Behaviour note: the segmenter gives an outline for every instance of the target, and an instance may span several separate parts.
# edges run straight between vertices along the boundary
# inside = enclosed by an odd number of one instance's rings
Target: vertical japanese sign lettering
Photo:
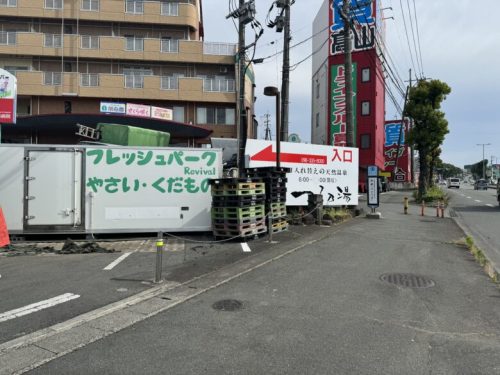
[[[331,100],[330,111],[330,141],[331,145],[340,146],[346,146],[346,107],[345,94],[346,90],[345,85],[346,82],[344,65],[333,65],[331,68],[330,96]],[[353,118],[354,134],[356,134],[356,117],[357,109],[356,101],[357,83],[357,65],[355,62],[352,68],[353,106]]]
[[[384,169],[387,172],[391,172],[395,181],[407,181],[410,175],[409,166],[409,155],[408,146],[404,144],[407,131],[407,124],[405,123],[402,130],[403,122],[401,121],[394,121],[392,122],[386,122],[385,127],[384,158],[385,158]],[[398,161],[398,167],[395,172],[396,160]],[[398,148],[398,144],[400,144],[399,151]],[[401,134],[401,140],[399,139]]]

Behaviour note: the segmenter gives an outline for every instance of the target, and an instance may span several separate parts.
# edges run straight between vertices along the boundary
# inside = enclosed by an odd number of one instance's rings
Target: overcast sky
[[[418,24],[424,77],[442,80],[452,87],[452,92],[444,103],[443,109],[449,122],[449,132],[443,145],[442,160],[460,166],[477,162],[482,159],[482,147],[476,144],[492,143],[485,147],[485,158],[497,157],[500,164],[500,29],[497,25],[500,12],[500,0],[442,0],[438,1],[415,0]],[[413,0],[383,0],[383,6],[393,8],[386,10],[384,16],[395,18],[386,20],[386,46],[394,62],[393,68],[397,70],[404,80],[408,79],[410,67],[421,75],[414,49],[408,10],[408,4],[414,17]],[[310,142],[311,104],[311,59],[309,58],[291,72],[290,95],[290,133],[298,133],[304,141]],[[264,64],[255,65],[257,92],[256,115],[259,120],[259,136],[263,137],[263,117],[266,112],[270,113],[274,130],[274,99],[263,96],[262,91],[265,86],[281,86],[282,53],[274,57],[266,59]],[[231,20],[226,20],[230,0],[204,0],[205,41],[237,43],[237,31]],[[308,38],[312,35],[312,23],[323,0],[297,0],[292,7],[292,45]],[[255,57],[265,57],[282,51],[284,35],[266,27],[266,16],[273,0],[256,0],[257,13],[256,18],[264,27],[265,31],[257,46]],[[291,50],[291,65],[301,61],[313,52],[309,41]],[[403,7],[412,50],[413,62],[409,51],[400,3]],[[394,119],[396,114],[393,105],[388,105],[386,109],[386,119]],[[251,29],[247,28],[247,44],[254,40]],[[418,45],[418,36],[414,25],[414,34]],[[272,19],[277,14],[273,10]]]

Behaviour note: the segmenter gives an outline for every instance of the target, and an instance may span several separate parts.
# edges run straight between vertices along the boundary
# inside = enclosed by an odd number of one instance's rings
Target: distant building
[[[353,104],[355,128],[355,147],[359,147],[360,163],[359,180],[361,189],[365,188],[367,165],[377,165],[381,170],[385,170],[384,145],[385,96],[384,78],[381,61],[378,56],[380,52],[382,28],[380,1],[362,2],[352,1],[354,26],[357,31],[353,40],[353,83],[354,97]],[[324,0],[313,24],[313,36],[312,87],[312,125],[311,138],[313,144],[346,145],[344,49],[343,33],[343,22],[338,10],[342,5],[342,0]]]
[[[116,117],[129,115],[144,118],[144,127],[148,126],[150,114],[138,106],[156,107],[161,120],[194,125],[205,129],[217,137],[237,137],[238,90],[235,54],[237,45],[226,43],[210,43],[203,41],[202,0],[159,1],[127,0],[0,0],[0,67],[15,74],[18,80],[18,93],[17,112],[19,117],[44,115],[87,114],[99,115],[109,113]],[[249,116],[248,137],[255,137],[255,126],[253,119],[254,85],[252,66],[247,71],[245,103]],[[74,125],[68,116],[68,126]]]

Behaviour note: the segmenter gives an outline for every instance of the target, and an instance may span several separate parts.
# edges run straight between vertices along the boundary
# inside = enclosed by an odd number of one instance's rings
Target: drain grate
[[[241,309],[243,305],[240,301],[232,299],[225,299],[227,300],[222,300],[215,302],[212,306],[215,310],[224,311],[235,311]]]
[[[399,286],[411,288],[426,288],[435,286],[435,282],[429,278],[422,276],[412,274],[398,273],[392,273],[388,274],[384,274],[380,276],[381,281],[382,280]]]
[[[453,218],[458,217],[457,212],[456,214],[455,210],[451,209],[449,209],[449,216]]]

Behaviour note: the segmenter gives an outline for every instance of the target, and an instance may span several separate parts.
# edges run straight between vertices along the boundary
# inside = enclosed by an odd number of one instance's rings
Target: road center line
[[[494,205],[490,204],[484,204],[489,207],[494,207]]]
[[[104,268],[103,270],[110,270],[112,269],[121,262],[129,256],[133,252],[126,252],[118,258]]]
[[[0,314],[0,322],[2,322],[26,315],[48,308],[80,297],[81,296],[71,293],[65,293],[65,294],[32,304]]]
[[[481,200],[477,200],[476,198],[475,202],[481,203]]]

